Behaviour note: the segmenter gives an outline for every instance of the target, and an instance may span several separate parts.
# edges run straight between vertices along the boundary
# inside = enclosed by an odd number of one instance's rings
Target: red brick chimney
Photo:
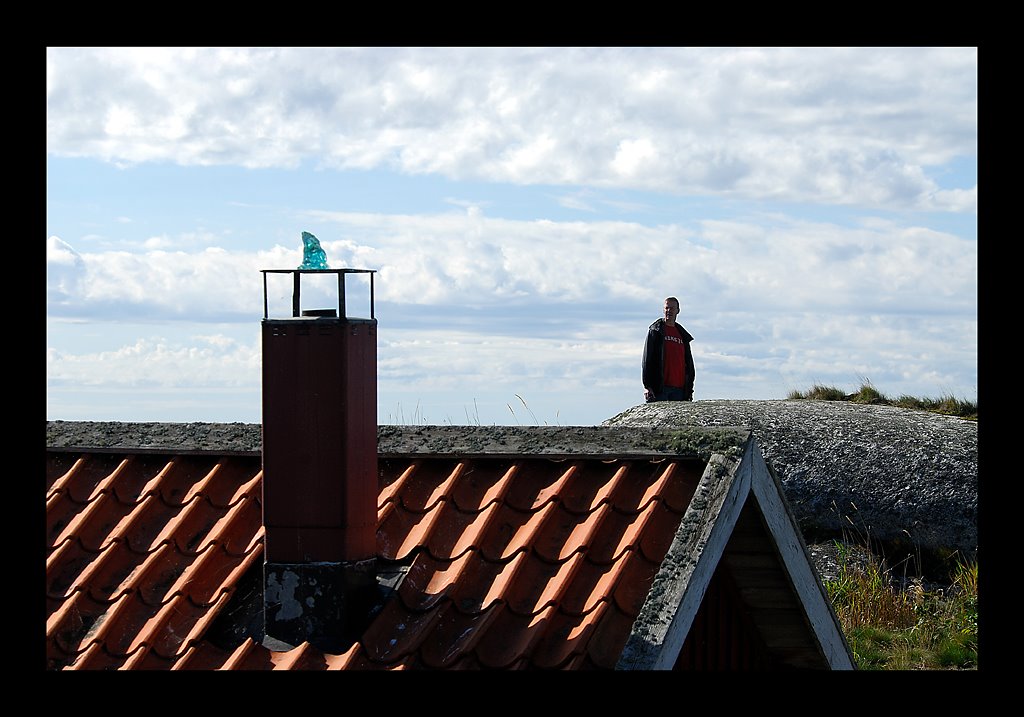
[[[373,271],[350,269],[297,269],[293,270],[264,270],[264,318],[262,324],[262,391],[263,512],[265,529],[264,612],[266,637],[293,646],[308,641],[325,651],[344,649],[356,638],[376,596],[377,405],[376,386],[376,321],[373,315]],[[307,274],[337,275],[338,309],[301,310],[301,278]],[[353,273],[369,274],[370,318],[351,318],[346,315],[345,277]],[[269,318],[267,302],[267,274],[292,275],[291,317]]]

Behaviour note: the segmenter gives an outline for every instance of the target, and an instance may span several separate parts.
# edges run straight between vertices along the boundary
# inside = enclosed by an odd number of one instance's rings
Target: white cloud
[[[75,354],[52,348],[47,349],[47,380],[55,385],[145,387],[172,387],[181,385],[183,376],[188,376],[188,385],[193,388],[224,386],[257,386],[260,373],[260,352],[257,345],[241,343],[235,339],[223,336],[192,336],[183,341],[177,341],[158,336],[140,338],[108,350]]]
[[[66,303],[82,291],[82,283],[85,271],[85,263],[80,255],[69,245],[58,237],[52,236],[47,239],[46,250],[47,272],[47,305],[56,306]]]
[[[585,302],[597,298],[634,304],[673,294],[708,311],[736,310],[751,305],[788,311],[811,305],[836,311],[976,311],[977,244],[930,229],[879,221],[852,228],[823,223],[772,218],[701,222],[693,229],[671,225],[656,227],[613,221],[577,222],[521,221],[489,218],[473,207],[467,212],[416,217],[318,212],[316,220],[338,226],[340,233],[357,239],[320,240],[332,265],[376,270],[375,299],[400,305],[490,306],[513,302],[524,310]],[[292,268],[301,263],[301,251],[277,247],[270,251],[242,253],[212,247],[196,252],[153,250],[138,254],[121,251],[77,254],[57,237],[49,239],[48,282],[52,295],[74,305],[77,313],[113,317],[123,310],[202,322],[262,313],[261,269]],[[288,285],[270,298],[287,300]]]
[[[926,210],[931,209],[935,210],[977,214],[977,185],[968,189],[937,190],[921,199],[920,208]]]
[[[875,206],[915,207],[927,201],[935,209],[969,212],[972,203],[936,192],[971,192],[972,186],[938,188],[928,171],[956,158],[977,154],[977,53],[975,48],[366,48],[50,48],[47,57],[47,150],[58,156],[97,156],[119,164],[158,160],[195,165],[234,164],[249,167],[295,167],[305,159],[336,168],[393,168],[408,172],[516,183],[580,184],[698,194],[708,193]]]
[[[627,179],[633,179],[650,165],[656,157],[656,150],[652,142],[646,138],[623,140],[618,144],[612,164],[618,174]]]
[[[699,223],[695,228],[645,226],[621,222],[562,222],[491,219],[472,207],[468,212],[418,217],[319,212],[318,219],[358,238],[321,242],[334,266],[378,269],[375,290],[379,325],[379,377],[383,396],[461,394],[467,401],[498,391],[543,393],[550,400],[601,385],[620,401],[633,397],[643,333],[667,294],[682,298],[682,322],[694,335],[699,364],[698,395],[705,398],[779,398],[817,382],[845,384],[864,374],[882,389],[932,396],[977,380],[962,372],[976,366],[977,244],[932,230],[870,219],[855,228],[775,217]],[[297,267],[301,252],[280,247],[261,252],[104,252],[79,254],[55,237],[49,239],[48,281],[64,293],[50,293],[50,319],[85,317],[100,322],[171,320],[180,323],[232,321],[234,334],[253,330],[262,315],[260,269]],[[237,381],[255,391],[260,376],[256,346],[198,331],[191,339],[136,338],[104,351],[76,355],[51,351],[47,369],[50,382],[91,384],[160,382],[222,385]],[[290,308],[290,286],[269,283],[271,306]],[[304,301],[333,303],[337,292],[304,289]],[[73,266],[75,281],[65,279]]]

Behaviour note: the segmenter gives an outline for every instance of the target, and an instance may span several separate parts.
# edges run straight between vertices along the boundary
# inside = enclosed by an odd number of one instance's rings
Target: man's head
[[[669,297],[664,300],[664,306],[663,313],[665,321],[670,325],[674,324],[676,318],[679,313],[680,307],[678,299],[675,297]]]

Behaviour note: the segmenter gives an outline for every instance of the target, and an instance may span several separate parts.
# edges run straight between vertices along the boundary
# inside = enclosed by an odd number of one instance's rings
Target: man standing
[[[664,316],[650,325],[644,347],[642,366],[642,379],[644,387],[644,397],[647,402],[673,400],[692,401],[695,372],[690,343],[694,339],[676,320],[680,310],[679,300],[674,297],[664,299]]]

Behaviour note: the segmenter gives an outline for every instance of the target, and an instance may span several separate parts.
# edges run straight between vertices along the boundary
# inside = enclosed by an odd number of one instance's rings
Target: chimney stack
[[[266,638],[294,646],[307,640],[324,651],[342,651],[358,638],[376,597],[376,505],[378,490],[377,466],[376,321],[373,315],[373,271],[353,269],[264,270],[264,318],[262,324],[262,392],[263,511],[265,532],[264,614]],[[338,309],[301,310],[301,277],[310,274],[337,276]],[[292,275],[292,309],[290,318],[269,318],[267,302],[267,274]],[[351,318],[346,315],[345,277],[354,274],[369,274],[370,318]]]

